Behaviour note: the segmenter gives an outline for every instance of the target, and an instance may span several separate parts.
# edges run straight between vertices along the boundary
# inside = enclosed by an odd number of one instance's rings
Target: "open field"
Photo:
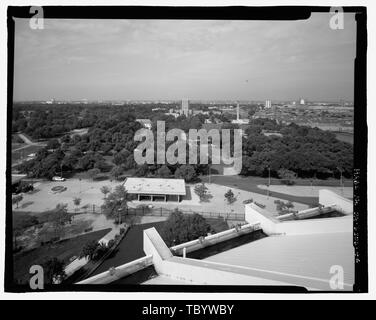
[[[258,186],[268,184],[268,178],[256,177],[248,176],[250,177],[238,176],[216,176],[214,175],[210,177],[210,182],[220,185],[226,186],[260,194],[266,195],[267,191]],[[313,205],[317,204],[318,199],[316,194],[314,192],[310,197],[308,192],[307,194],[301,196],[282,193],[276,191],[272,191],[271,196],[285,200],[302,203],[309,205]],[[312,185],[320,188],[335,187],[339,186],[339,180],[332,179],[334,180],[312,180]],[[307,179],[295,179],[295,186],[311,186],[311,180]],[[351,180],[344,180],[344,187],[352,187],[353,185]],[[281,185],[279,179],[271,179],[271,185]],[[209,181],[209,176],[200,176],[201,180],[205,182]]]
[[[77,209],[72,200],[77,197],[82,199],[79,208],[94,205],[100,207],[103,203],[104,199],[104,195],[101,193],[100,188],[105,185],[114,189],[114,187],[121,184],[121,182],[115,181],[99,181],[72,179],[61,182],[47,181],[38,182],[34,186],[38,191],[31,194],[24,194],[24,198],[19,207],[19,211],[41,212],[54,209],[58,203],[63,203],[68,205],[68,210],[72,212]],[[56,186],[63,186],[67,188],[67,190],[60,193],[53,193],[51,189]]]
[[[45,260],[51,258],[55,257],[63,261],[67,264],[72,257],[79,255],[83,247],[87,242],[100,239],[108,233],[111,229],[105,229],[99,231],[93,232],[67,240],[63,240],[57,243],[45,245],[29,251],[19,253],[14,255],[14,276],[15,282],[22,283],[28,283],[30,277],[29,270],[32,265],[42,265]]]
[[[14,150],[18,150],[17,149],[25,147],[26,145],[22,143],[16,143],[12,142],[11,147],[13,153]]]
[[[281,193],[289,195],[297,195],[311,197],[309,196],[314,196],[319,197],[319,190],[324,188],[332,191],[347,198],[352,199],[353,197],[353,187],[344,187],[342,195],[342,187],[322,187],[312,186],[314,187],[306,186],[298,186],[276,185],[270,185],[270,191],[273,192]],[[268,189],[267,185],[259,185],[258,187],[264,190]]]

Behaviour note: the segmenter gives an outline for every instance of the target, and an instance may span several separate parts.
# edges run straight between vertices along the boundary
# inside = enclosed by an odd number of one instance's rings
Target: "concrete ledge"
[[[304,234],[331,233],[342,232],[352,232],[353,226],[352,212],[348,211],[350,206],[347,201],[341,202],[341,199],[335,197],[339,196],[329,190],[321,190],[324,191],[329,191],[323,193],[325,196],[330,195],[330,197],[325,197],[324,205],[334,207],[340,206],[349,212],[346,216],[342,217],[332,218],[304,219],[299,220],[281,221],[275,218],[270,217],[270,213],[263,209],[252,203],[245,205],[245,218],[248,223],[254,223],[258,221],[264,233],[268,235],[281,235]],[[348,200],[351,203],[352,205],[352,201]]]
[[[325,189],[321,189],[323,190],[319,190],[319,203],[325,206],[328,206],[334,204],[337,211],[338,211],[344,214],[349,215],[353,214],[353,201],[343,197],[340,195],[332,191]]]
[[[257,221],[256,223],[249,224],[241,226],[238,230],[234,228],[205,237],[202,242],[198,239],[197,239],[177,245],[170,248],[173,253],[178,255],[182,255],[185,247],[187,253],[192,252],[203,248],[209,246],[238,237],[242,235],[247,234],[260,229],[260,225]]]
[[[117,267],[111,270],[104,272],[82,281],[76,284],[107,284],[127,276],[132,274],[145,268],[153,264],[152,257],[151,255],[135,260],[123,265]]]

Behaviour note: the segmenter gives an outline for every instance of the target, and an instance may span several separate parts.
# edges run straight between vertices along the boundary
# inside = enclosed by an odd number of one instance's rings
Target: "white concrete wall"
[[[163,261],[173,256],[170,250],[167,246],[154,227],[144,230],[143,235],[143,248],[146,255],[151,255],[155,270],[158,274],[161,272],[161,268]]]
[[[271,219],[267,216],[271,215],[266,210],[262,209],[255,204],[254,203],[250,203],[245,205],[245,219],[248,223],[252,224],[257,222],[260,223],[261,229],[268,235],[276,234],[277,233],[276,228],[276,224],[277,222],[273,220],[275,219]]]
[[[259,220],[262,231],[268,235],[273,235],[280,234],[284,235],[291,234],[309,234],[322,233],[345,232],[352,232],[353,224],[352,216],[348,216],[335,218],[311,219],[304,220],[284,221],[278,221],[272,218],[269,218],[270,214],[252,203],[245,206],[245,218],[247,222],[252,223]],[[335,203],[331,202],[330,204],[332,205]],[[332,202],[333,199],[328,199]]]
[[[158,274],[173,279],[193,284],[230,285],[255,285],[259,284],[282,285],[287,283],[284,283],[255,276],[244,274],[244,268],[238,268],[234,267],[207,261],[184,258],[173,256],[167,253],[168,248],[154,227],[144,231],[144,250],[147,255],[152,255],[152,259],[154,267]]]
[[[174,254],[181,255],[183,254],[183,250],[185,247],[187,253],[195,251],[203,248],[209,246],[238,237],[242,235],[247,234],[260,229],[260,223],[256,222],[256,223],[249,224],[241,226],[238,231],[234,228],[205,237],[202,243],[198,239],[177,245],[170,248]]]
[[[255,277],[250,274],[241,273],[242,269],[235,266],[215,263],[202,260],[198,260],[178,257],[173,257],[172,259],[164,260],[159,267],[159,274],[165,277],[185,282],[188,284],[201,285],[288,285],[290,284],[278,281],[260,277],[255,274]],[[194,265],[188,262],[194,260]],[[218,269],[220,266],[222,270]]]
[[[108,271],[104,272],[89,278],[77,283],[78,284],[107,284],[127,276],[132,274],[145,268],[153,264],[152,257],[151,255],[135,260],[123,265],[119,266],[115,268],[113,274]]]
[[[321,189],[323,190],[319,190],[319,203],[325,206],[336,205],[337,210],[347,215],[353,214],[353,201],[350,200],[341,196],[334,192],[326,189]]]

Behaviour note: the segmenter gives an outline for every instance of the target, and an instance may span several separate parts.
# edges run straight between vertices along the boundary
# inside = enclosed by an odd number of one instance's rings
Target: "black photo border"
[[[14,18],[29,18],[33,15],[30,11],[31,6],[9,6],[7,13],[8,41],[7,110],[6,208],[6,238],[4,288],[5,292],[63,292],[67,291],[112,292],[194,292],[281,293],[307,293],[306,288],[291,286],[263,286],[175,285],[80,285],[74,284],[46,285],[44,290],[32,291],[28,285],[18,285],[13,282],[12,218],[11,187],[11,135],[13,99],[14,71]],[[368,293],[367,194],[367,103],[366,94],[367,66],[367,7],[342,7],[345,13],[355,13],[357,29],[356,54],[354,73],[354,227],[353,240],[355,252],[355,283],[352,291],[347,291],[347,293]],[[330,7],[320,6],[290,6],[256,7],[237,6],[221,7],[184,7],[120,6],[43,6],[44,18],[95,19],[171,19],[206,20],[299,20],[308,19],[312,13],[326,13],[330,12]],[[315,291],[315,293],[346,293],[342,291]]]

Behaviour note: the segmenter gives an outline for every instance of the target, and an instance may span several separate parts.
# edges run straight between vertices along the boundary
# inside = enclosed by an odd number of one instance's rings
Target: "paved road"
[[[29,139],[29,138],[24,135],[24,134],[21,133],[17,135],[25,142],[23,143],[25,143],[29,145],[34,145],[37,143],[35,143]]]

